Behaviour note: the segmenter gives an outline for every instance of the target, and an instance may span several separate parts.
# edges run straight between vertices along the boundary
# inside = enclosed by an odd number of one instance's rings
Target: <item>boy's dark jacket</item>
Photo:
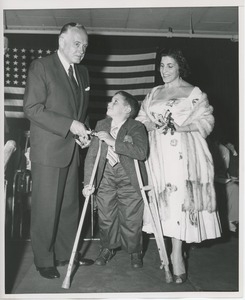
[[[147,175],[145,166],[144,161],[147,157],[149,148],[148,147],[148,136],[146,130],[144,126],[141,122],[129,118],[125,122],[121,127],[118,132],[115,144],[115,152],[119,155],[119,159],[125,171],[130,179],[131,183],[135,188],[139,194],[141,194],[134,164],[134,159],[138,159],[144,185],[147,184]],[[99,140],[97,137],[93,137],[85,159],[84,178],[84,186],[89,184],[91,175],[98,149],[99,144]],[[104,142],[102,142],[101,149],[101,154],[97,171],[96,175],[96,179],[95,188],[99,188],[98,187],[102,178],[106,162],[106,158],[108,149],[108,145]],[[107,118],[97,122],[96,126],[95,131],[105,131],[110,132],[112,119],[111,118]]]

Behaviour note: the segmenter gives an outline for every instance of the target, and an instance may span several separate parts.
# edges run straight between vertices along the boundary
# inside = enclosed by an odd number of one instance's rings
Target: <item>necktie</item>
[[[78,85],[76,80],[75,79],[74,75],[73,74],[73,69],[71,64],[68,70],[68,74],[72,82],[73,86],[74,86],[76,91],[78,91]]]
[[[79,106],[79,87],[77,82],[73,74],[73,68],[71,64],[68,70],[68,73],[69,77],[71,80],[73,86],[74,86],[76,92],[75,94],[76,106],[77,110]]]
[[[117,154],[116,154],[111,146],[108,146],[107,158],[109,162],[112,167],[116,165],[119,161],[119,158]],[[112,128],[110,133],[113,138],[116,138],[117,133],[117,129],[119,128],[115,127],[113,128]]]

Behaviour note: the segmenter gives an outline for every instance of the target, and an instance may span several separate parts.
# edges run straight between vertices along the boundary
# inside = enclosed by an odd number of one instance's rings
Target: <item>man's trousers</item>
[[[73,158],[71,163],[68,167],[62,168],[58,168],[41,165],[36,163],[32,163],[32,177],[33,181],[31,215],[31,239],[34,256],[34,262],[37,267],[50,267],[54,265],[54,260],[69,260],[77,231],[79,209],[78,192],[78,160]]]

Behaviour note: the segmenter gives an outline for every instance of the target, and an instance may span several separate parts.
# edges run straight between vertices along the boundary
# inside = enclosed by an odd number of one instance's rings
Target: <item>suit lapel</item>
[[[63,66],[59,58],[57,53],[56,52],[55,59],[55,60],[57,68],[57,76],[59,76],[62,83],[65,89],[70,90],[71,94],[71,97],[67,100],[70,100],[71,104],[73,108],[77,115],[76,101],[75,96],[76,93],[75,90],[72,85],[66,72],[66,71]]]
[[[79,96],[78,103],[79,101],[78,108],[78,117],[80,117],[83,109],[84,103],[84,91],[85,89],[83,76],[81,76],[78,70],[78,69],[77,65],[74,65],[76,76],[77,79],[79,84]]]
[[[121,127],[118,132],[117,138],[119,139],[117,140],[123,141],[127,133],[127,127],[128,129],[127,123],[128,125],[128,120],[125,121],[125,122]]]

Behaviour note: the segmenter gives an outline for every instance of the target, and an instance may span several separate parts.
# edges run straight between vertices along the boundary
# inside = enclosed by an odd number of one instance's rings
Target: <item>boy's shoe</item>
[[[113,249],[103,248],[105,249],[102,249],[98,257],[95,261],[94,264],[101,266],[102,266],[109,262],[116,253],[117,252]]]
[[[136,253],[132,253],[131,256],[131,266],[134,268],[142,268],[143,266],[142,253],[140,252]]]

